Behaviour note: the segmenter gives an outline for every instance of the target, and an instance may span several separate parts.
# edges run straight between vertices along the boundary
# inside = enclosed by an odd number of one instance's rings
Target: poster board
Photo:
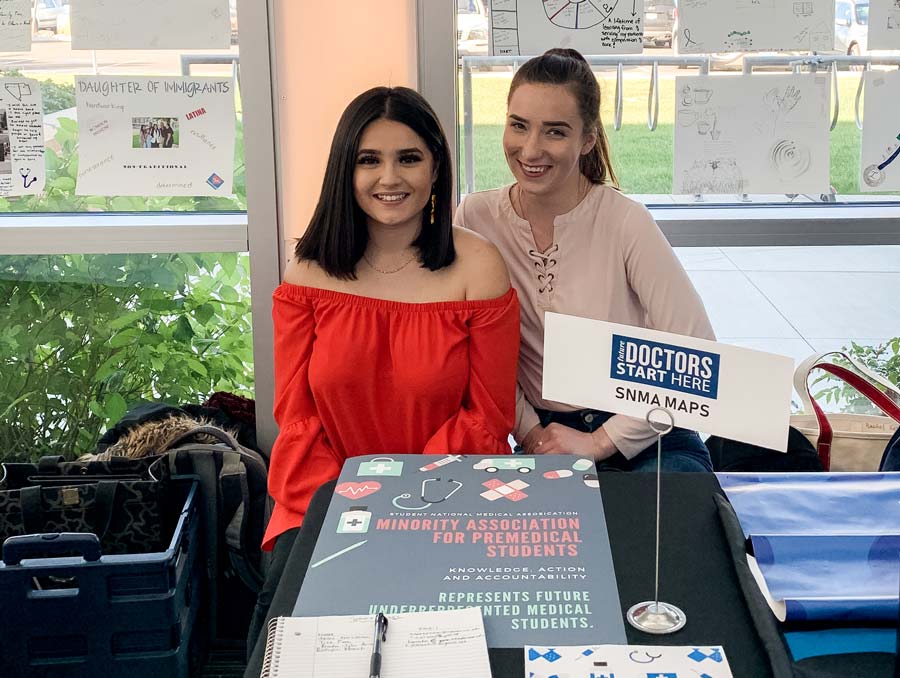
[[[586,55],[641,53],[643,44],[643,0],[491,0],[490,7],[491,54],[497,56],[536,56],[553,47],[573,48]]]
[[[868,6],[867,46],[868,50],[900,50],[900,3],[896,0],[869,0]]]
[[[229,0],[153,0],[152,4],[143,0],[74,0],[71,7],[72,49],[227,49],[230,45],[231,30]]]
[[[76,188],[77,195],[197,196],[202,195],[230,195],[232,191],[235,135],[235,100],[234,81],[230,78],[86,76],[76,78],[80,160]]]
[[[521,647],[530,642],[625,642],[624,623],[618,595],[594,460],[565,455],[483,457],[470,455],[392,455],[351,457],[345,462],[310,562],[293,615],[367,614],[443,610],[476,605],[482,608],[488,647]]]
[[[897,103],[900,99],[900,72],[895,71],[870,71],[865,73],[864,124],[862,134],[859,188],[863,192],[888,191],[900,191],[900,118],[897,114]]]
[[[0,195],[10,196],[39,194],[44,191],[46,178],[45,164],[42,104],[40,83],[36,80],[25,78],[0,78]]]
[[[680,0],[678,4],[679,24],[676,39],[680,54],[727,52],[775,51],[825,51],[834,49],[835,27],[835,0]]]
[[[705,194],[828,193],[830,185],[829,114],[830,97],[829,81],[826,75],[806,74],[754,74],[756,75],[677,77],[676,82],[673,194]]]

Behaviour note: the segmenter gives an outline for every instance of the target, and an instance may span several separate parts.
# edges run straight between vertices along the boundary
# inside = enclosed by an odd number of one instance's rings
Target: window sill
[[[0,218],[0,255],[49,254],[204,252],[248,252],[247,213],[186,213],[160,212],[153,213],[3,214]]]

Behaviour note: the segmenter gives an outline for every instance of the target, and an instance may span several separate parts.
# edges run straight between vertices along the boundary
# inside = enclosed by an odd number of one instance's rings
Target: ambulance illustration
[[[535,468],[535,464],[534,459],[520,456],[511,456],[502,458],[488,458],[481,461],[474,465],[472,469],[479,470],[484,470],[489,473],[495,473],[501,470],[515,470],[521,473],[528,473]]]

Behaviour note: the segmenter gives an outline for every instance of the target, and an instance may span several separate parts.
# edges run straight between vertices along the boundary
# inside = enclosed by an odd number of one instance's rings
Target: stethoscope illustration
[[[889,154],[886,160],[879,164],[867,166],[863,174],[864,181],[871,187],[876,187],[883,183],[885,177],[884,170],[900,156],[900,143],[896,147],[888,148],[887,153]],[[898,134],[896,139],[900,140],[900,134]]]
[[[420,497],[421,501],[426,503],[422,506],[414,507],[405,506],[399,503],[399,500],[405,500],[413,498],[411,493],[404,493],[399,495],[392,500],[392,504],[398,509],[415,511],[424,510],[435,504],[445,501],[451,497],[462,487],[462,483],[456,480],[450,479],[447,481],[453,485],[451,491],[441,498],[430,502],[426,498],[426,494],[428,483],[442,479],[438,478],[428,478],[423,480],[421,488]]]
[[[36,176],[31,178],[29,182],[30,168],[23,168],[19,170],[23,180],[23,184],[24,188],[28,188],[39,179]]]

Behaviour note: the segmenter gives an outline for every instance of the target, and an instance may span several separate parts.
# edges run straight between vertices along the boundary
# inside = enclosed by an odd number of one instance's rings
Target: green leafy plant
[[[252,397],[252,331],[249,303],[249,257],[233,253],[212,254],[14,256],[0,257],[0,457],[31,460],[45,454],[62,454],[70,458],[93,450],[100,435],[132,406],[142,401],[157,400],[178,404],[203,402],[213,391],[227,391]]]
[[[840,349],[846,354],[852,356],[873,371],[883,376],[896,385],[900,385],[900,337],[896,337],[881,344],[873,346],[858,344],[852,341],[850,346]],[[812,384],[823,387],[813,393],[819,402],[831,405],[843,412],[867,414],[880,414],[879,410],[865,397],[861,395],[853,388],[823,372],[813,380]],[[851,369],[853,368],[847,360],[836,359],[835,363]]]

